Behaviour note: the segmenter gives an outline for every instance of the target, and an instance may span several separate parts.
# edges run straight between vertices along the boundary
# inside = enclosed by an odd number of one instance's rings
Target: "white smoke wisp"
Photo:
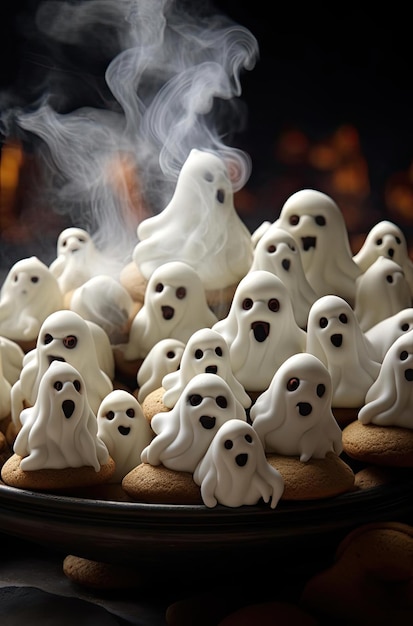
[[[52,81],[40,105],[19,111],[17,122],[21,129],[40,138],[43,148],[41,153],[52,183],[48,185],[49,201],[56,211],[68,214],[77,225],[88,230],[98,248],[112,256],[115,264],[121,266],[129,260],[137,238],[136,229],[142,217],[160,212],[170,199],[182,165],[193,148],[212,151],[225,160],[235,192],[244,186],[251,172],[251,162],[247,154],[229,144],[234,133],[242,130],[247,113],[240,98],[242,72],[253,69],[259,56],[257,40],[248,30],[215,11],[206,1],[170,0],[91,0],[75,3],[52,0],[41,3],[36,15],[36,24],[40,33],[54,41],[87,50],[88,37],[115,54],[106,67],[105,81],[112,98],[101,107],[83,106],[69,112],[58,112],[52,105],[56,81]],[[131,193],[130,179],[136,177],[137,193]]]

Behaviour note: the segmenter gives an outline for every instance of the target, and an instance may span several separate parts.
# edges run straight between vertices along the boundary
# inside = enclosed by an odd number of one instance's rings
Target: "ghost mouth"
[[[341,347],[343,340],[343,335],[338,333],[337,334],[333,334],[330,339],[331,342],[333,346],[337,348]]]
[[[291,263],[289,259],[283,259],[281,264],[282,266],[285,271],[289,271]]]
[[[205,368],[205,373],[210,373],[217,374],[218,370],[218,366],[216,365],[210,365]]]
[[[210,430],[214,428],[216,423],[216,418],[212,416],[204,415],[199,418],[199,422],[201,423],[202,427],[206,429],[206,430]]]
[[[62,403],[62,408],[65,418],[69,419],[72,415],[75,409],[75,404],[73,400],[64,400]]]
[[[311,236],[307,236],[301,238],[303,250],[307,251],[311,248],[316,248],[316,237]]]
[[[131,427],[126,427],[121,425],[121,426],[118,427],[118,430],[120,434],[125,436],[129,434],[131,429],[129,428]]]
[[[405,379],[409,382],[413,381],[413,369],[409,368],[408,370],[407,368],[404,374]]]
[[[49,365],[54,361],[65,362],[65,359],[62,357],[61,356],[49,355],[48,358]]]
[[[238,454],[235,458],[235,462],[237,466],[242,467],[243,467],[247,464],[248,460],[248,454],[246,453],[241,453],[243,454]]]
[[[311,414],[312,410],[312,406],[310,403],[306,402],[299,402],[298,404],[297,402],[298,411],[301,416],[307,416]]]
[[[173,318],[175,312],[173,307],[169,306],[163,306],[161,307],[162,313],[162,315],[165,320],[169,320]]]
[[[251,324],[251,328],[253,332],[255,340],[258,342],[264,342],[269,335],[270,331],[270,324],[266,322],[260,321],[256,321]]]

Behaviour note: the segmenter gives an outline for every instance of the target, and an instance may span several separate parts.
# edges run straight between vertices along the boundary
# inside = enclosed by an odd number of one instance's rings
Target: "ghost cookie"
[[[97,419],[88,402],[86,386],[81,374],[71,365],[65,362],[53,361],[42,378],[35,404],[23,410],[20,417],[22,425],[13,446],[13,455],[3,466],[1,474],[2,480],[7,484],[15,487],[38,490],[59,490],[81,486],[93,485],[108,481],[115,471],[115,464],[108,451],[107,447],[97,434]]]
[[[249,423],[231,419],[221,426],[215,435],[205,455],[198,464],[193,475],[195,482],[200,486],[202,499],[205,505],[210,508],[214,507],[218,504],[234,508],[245,505],[256,505],[261,501],[268,504],[273,510],[277,505],[284,490],[284,482],[279,471],[267,462],[263,446],[256,432]]]
[[[137,373],[137,387],[138,385],[137,395],[138,401],[142,404],[146,397],[152,392],[162,386],[162,380],[164,376],[179,369],[182,356],[186,344],[178,339],[166,338],[157,342],[149,352],[143,361]]]

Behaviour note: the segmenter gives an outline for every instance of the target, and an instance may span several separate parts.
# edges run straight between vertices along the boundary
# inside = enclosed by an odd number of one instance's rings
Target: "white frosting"
[[[96,248],[91,236],[87,231],[81,228],[74,227],[70,227],[65,229],[59,234],[57,242],[57,257],[49,266],[50,270],[57,279],[63,294],[75,289],[84,283],[94,275],[102,273],[106,263],[103,256]]]
[[[380,368],[380,361],[375,353],[374,347],[364,335],[352,308],[343,298],[335,295],[327,295],[318,299],[311,307],[308,318],[306,351],[316,356],[325,364],[331,375],[333,387],[332,407],[348,407],[357,408],[363,405],[367,391],[378,375]]]
[[[213,374],[203,373],[195,376],[190,380],[174,407],[169,411],[156,414],[151,421],[151,426],[156,435],[150,444],[143,450],[141,457],[142,462],[157,466],[161,464],[173,470],[193,473],[200,460],[204,455],[209,445],[219,428],[228,420],[235,419],[246,421],[246,414],[245,410],[235,397],[227,383],[220,377]]]
[[[284,491],[284,481],[280,473],[268,463],[261,441],[251,425],[237,420],[230,420],[221,426],[211,443],[204,457],[200,462],[194,473],[194,481],[200,486],[202,499],[206,506],[211,508],[219,504],[230,507],[235,507],[258,504],[261,498],[274,509],[277,505]]]
[[[85,382],[89,401],[92,411],[96,414],[102,400],[114,388],[108,375],[100,367],[92,333],[88,324],[81,316],[71,310],[61,310],[49,315],[43,323],[40,330],[36,347],[25,355],[23,366],[19,379],[13,386],[11,394],[12,402],[12,418],[16,427],[20,427],[20,413],[25,403],[31,406],[35,403],[41,379],[52,361],[57,360],[68,362],[80,373]]]
[[[97,359],[101,370],[107,374],[111,381],[114,381],[115,375],[115,361],[114,354],[110,340],[107,334],[99,325],[92,321],[86,320],[88,326],[91,331],[95,346]]]
[[[278,368],[268,389],[258,397],[250,412],[251,421],[266,451],[288,456],[298,456],[303,463],[312,458],[324,458],[329,451],[340,455],[343,449],[341,430],[331,411],[332,395],[332,380],[327,367],[314,355],[307,353],[292,355]]]
[[[240,281],[234,295],[227,317],[219,321],[212,327],[226,339],[230,352],[230,359],[233,373],[247,391],[261,391],[267,388],[276,370],[284,360],[293,354],[305,350],[306,332],[296,323],[288,290],[280,278],[271,272],[264,270],[256,270],[250,272]]]
[[[398,337],[413,329],[413,307],[408,307],[380,321],[365,332],[365,336],[374,346],[381,362],[389,348]]]
[[[186,342],[195,330],[204,327],[211,327],[218,319],[209,307],[201,280],[195,269],[186,263],[178,261],[172,261],[162,265],[155,270],[148,282],[143,305],[134,318],[131,325],[128,342],[119,346],[123,351],[126,360],[133,360],[146,357],[149,352],[158,341],[165,338],[174,338]]]
[[[106,332],[112,344],[116,344],[127,339],[128,333],[127,324],[133,313],[134,304],[132,298],[126,288],[121,285],[119,281],[108,275],[98,275],[89,279],[74,291],[70,300],[70,309],[76,312],[84,318],[97,324]]]
[[[384,257],[378,257],[356,281],[356,294],[354,310],[362,330],[366,331],[379,322],[406,308],[411,306],[411,300],[410,289],[400,265],[391,259]]]
[[[411,295],[413,296],[413,263],[410,257],[405,235],[398,225],[388,220],[382,220],[374,225],[368,233],[363,244],[358,253],[353,256],[353,260],[357,263],[363,272],[367,270],[369,266],[373,264],[376,259],[381,256],[391,259],[397,263],[402,267],[405,277],[409,285]]]
[[[25,354],[22,348],[14,341],[0,335],[0,351],[2,356],[3,366],[3,374],[8,381],[13,385],[19,378],[23,365]]]
[[[290,196],[282,207],[277,224],[291,233],[299,245],[304,269],[307,279],[318,296],[333,294],[339,295],[353,305],[355,296],[355,280],[361,272],[359,267],[353,260],[346,225],[342,212],[335,202],[327,194],[311,189],[303,189]]]
[[[183,352],[185,347],[185,343],[177,339],[167,338],[157,342],[149,352],[139,368],[137,373],[138,395],[138,399],[141,404],[148,394],[162,386],[162,381],[165,375],[175,371],[179,368]]]
[[[288,289],[297,323],[302,329],[306,328],[309,309],[316,299],[317,295],[306,278],[299,248],[297,242],[291,234],[274,223],[269,227],[256,244],[251,270],[266,270],[272,272],[280,278]]]
[[[227,383],[238,400],[247,409],[251,404],[251,399],[240,382],[235,377],[232,370],[228,345],[221,333],[209,328],[203,328],[194,332],[188,341],[183,352],[179,369],[165,376],[162,381],[162,385],[165,390],[163,397],[163,403],[170,408],[174,406],[186,385],[196,374],[205,373],[212,373],[222,377]]]
[[[104,442],[97,436],[97,419],[89,404],[85,383],[79,372],[68,363],[54,361],[41,379],[37,398],[34,406],[24,409],[20,416],[22,427],[17,435],[13,449],[16,454],[23,457],[20,466],[23,471],[50,469],[77,468],[85,466],[94,468],[96,472],[109,461],[109,454]]]
[[[224,162],[219,156],[192,148],[180,172],[172,199],[162,212],[141,222],[137,230],[139,241],[133,252],[133,259],[142,274],[147,280],[161,264],[171,261],[180,260],[189,264],[198,272],[205,289],[210,290],[223,288],[237,283],[248,270],[252,260],[252,245],[250,233],[239,217],[234,206],[232,185]]]
[[[384,356],[379,375],[366,394],[365,404],[358,413],[358,420],[364,424],[371,423],[382,426],[397,426],[413,429],[413,330],[409,330],[395,340]]]
[[[149,423],[145,417],[138,401],[134,395],[125,390],[115,389],[103,399],[97,414],[98,434],[108,449],[110,456],[115,462],[115,471],[109,482],[120,483],[125,475],[139,464],[142,450],[149,444],[154,435]]]
[[[18,260],[10,269],[3,283],[0,293],[0,334],[10,339],[18,341],[20,340],[29,341],[36,339],[41,325],[45,318],[51,313],[63,308],[63,295],[56,279],[47,266],[35,256]]]

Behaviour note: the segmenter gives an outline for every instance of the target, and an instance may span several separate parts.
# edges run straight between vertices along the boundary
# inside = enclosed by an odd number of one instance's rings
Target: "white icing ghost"
[[[162,212],[141,222],[137,230],[139,241],[133,250],[133,261],[147,280],[162,263],[179,260],[188,264],[196,270],[206,290],[220,289],[237,283],[248,270],[252,260],[252,246],[250,232],[238,216],[234,206],[232,185],[224,161],[218,156],[212,153],[192,148],[180,172],[172,199]]]
[[[161,464],[173,470],[193,473],[197,465],[204,454],[217,431],[228,419],[234,419],[246,421],[246,411],[235,397],[226,381],[216,374],[204,373],[194,376],[188,383],[174,407],[170,411],[155,414],[151,421],[151,426],[156,435],[149,445],[143,451],[141,457],[142,462],[157,466]]]
[[[410,289],[400,265],[391,259],[384,257],[378,257],[356,281],[356,293],[354,311],[361,327],[364,332],[382,320],[410,306],[411,302]]]
[[[109,482],[120,483],[126,474],[140,464],[141,451],[150,443],[154,434],[148,421],[145,417],[138,401],[133,394],[125,390],[115,389],[104,398],[97,413],[98,435],[107,447],[111,458],[115,461],[115,471]]]
[[[397,263],[402,267],[405,277],[409,285],[411,295],[413,298],[413,263],[409,255],[408,247],[405,235],[398,225],[388,220],[382,220],[374,225],[368,233],[363,244],[358,253],[353,256],[353,259],[364,273],[371,266],[378,257],[382,256],[391,259]]]
[[[23,410],[20,417],[22,426],[16,437],[13,449],[16,454],[23,457],[19,465],[23,471],[49,469],[76,468],[86,466],[95,468],[96,473],[109,459],[109,454],[104,442],[97,436],[97,419],[89,404],[85,383],[79,372],[69,363],[54,361],[41,379],[35,404]]]
[[[133,319],[130,329],[128,342],[119,345],[123,352],[126,360],[133,360],[146,357],[149,352],[158,341],[165,338],[174,338],[186,342],[195,330],[204,327],[211,327],[218,319],[209,307],[201,280],[196,271],[189,264],[178,261],[172,261],[162,265],[155,270],[148,282],[145,293],[144,304]]]
[[[118,280],[108,275],[101,274],[94,276],[75,289],[70,300],[70,309],[76,312],[85,319],[96,323],[106,332],[112,344],[116,344],[127,339],[128,333],[127,325],[133,313],[134,303],[128,291],[122,286]]]
[[[367,391],[378,375],[380,368],[380,361],[375,352],[374,347],[368,340],[362,331],[352,308],[343,298],[335,295],[327,295],[318,299],[310,309],[307,330],[307,342],[306,351],[316,356],[325,364],[331,375],[333,388],[332,407],[348,407],[357,408],[363,405]]]
[[[253,427],[259,436],[266,452],[275,453],[286,456],[298,456],[301,462],[306,462],[311,458],[324,458],[329,451],[340,455],[343,449],[341,429],[333,415],[331,407],[333,390],[331,376],[326,366],[314,355],[307,353],[292,355],[278,368],[268,389],[259,396],[251,409],[250,416]]]
[[[106,332],[96,323],[92,321],[86,320],[87,325],[91,331],[95,346],[98,362],[101,370],[105,372],[112,382],[115,377],[115,358],[110,340]]]
[[[20,413],[25,404],[32,406],[35,403],[41,379],[52,362],[56,360],[69,362],[82,376],[86,386],[89,401],[92,411],[96,414],[101,402],[106,395],[113,390],[113,385],[109,377],[100,367],[92,333],[88,324],[81,316],[71,310],[62,310],[51,314],[46,318],[41,327],[35,348],[25,355],[23,366],[19,379],[12,387],[11,395],[12,403],[12,420],[16,427],[20,428]]]
[[[232,370],[228,346],[223,336],[218,332],[209,328],[203,328],[194,332],[188,341],[183,352],[179,369],[165,376],[162,381],[162,385],[165,390],[163,397],[163,403],[170,408],[174,406],[186,385],[196,374],[204,373],[211,373],[220,376],[225,380],[240,403],[247,409],[251,404],[251,399],[240,382],[235,378]]]
[[[381,362],[388,349],[398,337],[413,329],[413,307],[408,307],[380,321],[365,332],[365,335],[372,345],[373,344]]]
[[[255,270],[248,273],[240,282],[235,292],[228,315],[212,327],[225,338],[229,347],[232,372],[247,391],[261,391],[267,388],[276,370],[284,360],[293,354],[305,350],[306,332],[298,326],[294,316],[291,300],[286,286],[278,276],[265,270]]]
[[[413,330],[409,330],[395,340],[384,356],[379,375],[366,394],[365,404],[361,408],[358,414],[358,420],[365,425],[370,423],[382,426],[395,426],[413,429]]]
[[[183,352],[185,347],[185,343],[177,339],[167,338],[157,342],[149,352],[139,368],[137,373],[138,395],[138,399],[141,404],[148,394],[162,386],[162,381],[165,375],[175,371],[179,368]]]
[[[340,209],[330,196],[318,191],[310,189],[303,189],[290,196],[282,207],[277,224],[292,234],[300,247],[302,261],[305,274],[309,283],[319,297],[330,294],[336,294],[348,301],[353,307],[355,296],[355,280],[361,273],[359,266],[353,261],[345,220]]]
[[[316,299],[317,295],[306,278],[299,248],[297,242],[291,234],[273,223],[266,231],[258,241],[254,250],[254,256],[250,271],[259,270],[266,270],[272,272],[280,278],[288,289],[297,323],[302,329],[306,328],[309,309]]]
[[[237,420],[230,420],[221,426],[211,443],[205,455],[197,467],[193,475],[194,481],[201,487],[201,496],[205,505],[211,508],[219,504],[229,507],[239,507],[245,505],[257,505],[261,498],[265,503],[269,502],[272,509],[276,507],[284,491],[284,481],[280,473],[268,463],[262,444],[257,434],[250,424]]]
[[[41,325],[48,315],[63,308],[63,295],[56,279],[47,266],[35,256],[18,260],[11,268],[3,283],[0,293],[0,334],[14,341],[30,341],[36,339]]]

